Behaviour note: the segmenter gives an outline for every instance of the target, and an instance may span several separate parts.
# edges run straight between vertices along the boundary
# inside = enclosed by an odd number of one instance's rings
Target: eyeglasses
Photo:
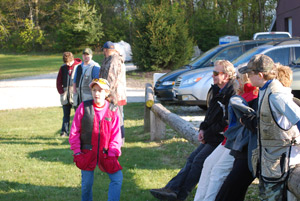
[[[216,76],[218,76],[220,74],[221,75],[226,73],[223,72],[213,71],[213,75]]]

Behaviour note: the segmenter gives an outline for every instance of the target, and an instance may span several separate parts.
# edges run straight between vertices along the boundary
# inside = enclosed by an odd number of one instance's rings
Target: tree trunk
[[[39,27],[39,9],[38,0],[34,0],[35,6],[35,24],[34,22],[35,26],[35,27]]]

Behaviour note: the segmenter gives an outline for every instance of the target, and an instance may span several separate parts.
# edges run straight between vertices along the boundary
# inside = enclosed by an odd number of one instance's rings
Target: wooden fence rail
[[[166,124],[176,131],[184,138],[196,145],[199,145],[198,138],[198,130],[191,123],[186,121],[177,115],[171,112],[162,105],[158,103],[154,103],[154,91],[151,84],[147,83],[145,86],[145,97],[144,120],[144,132],[150,132],[150,140],[160,140],[164,138],[166,129]],[[290,175],[288,181],[288,187],[291,192],[300,200],[300,165],[298,165],[290,170]]]
[[[168,124],[172,129],[176,131],[183,137],[194,144],[199,145],[198,136],[198,131],[191,123],[186,121],[179,116],[171,112],[159,103],[154,104],[154,100],[153,89],[151,84],[147,83],[145,87],[145,107],[144,112],[145,110],[144,121],[144,132],[150,132],[150,140],[159,140],[165,137],[166,124]]]

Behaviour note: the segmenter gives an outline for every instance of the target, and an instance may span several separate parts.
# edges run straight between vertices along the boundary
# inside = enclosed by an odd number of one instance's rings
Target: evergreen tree
[[[189,37],[188,30],[188,26],[184,18],[185,12],[181,9],[180,9],[177,3],[171,4],[171,5],[167,2],[163,2],[157,6],[150,4],[143,6],[136,14],[134,22],[134,32],[132,49],[133,55],[133,61],[140,69],[151,71],[151,70],[168,69],[175,69],[187,63],[193,54],[193,40]]]
[[[101,18],[101,15],[97,14],[95,6],[91,6],[82,0],[77,0],[67,8],[63,11],[62,15],[63,23],[61,23],[57,32],[57,40],[55,45],[55,49],[62,51],[75,51],[81,50],[85,46],[92,46],[98,44],[103,34]]]

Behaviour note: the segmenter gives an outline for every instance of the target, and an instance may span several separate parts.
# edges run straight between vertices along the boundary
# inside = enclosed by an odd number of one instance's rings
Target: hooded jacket
[[[89,67],[83,68],[84,63],[83,62],[79,65],[78,66],[74,76],[74,83],[76,83],[76,89],[77,93],[73,95],[76,96],[76,101],[74,96],[74,105],[78,105],[83,101],[91,100],[93,99],[91,91],[89,87],[89,85],[94,78],[99,78],[98,75],[99,75],[100,67],[98,63],[92,60],[91,60],[89,64],[87,66]]]

